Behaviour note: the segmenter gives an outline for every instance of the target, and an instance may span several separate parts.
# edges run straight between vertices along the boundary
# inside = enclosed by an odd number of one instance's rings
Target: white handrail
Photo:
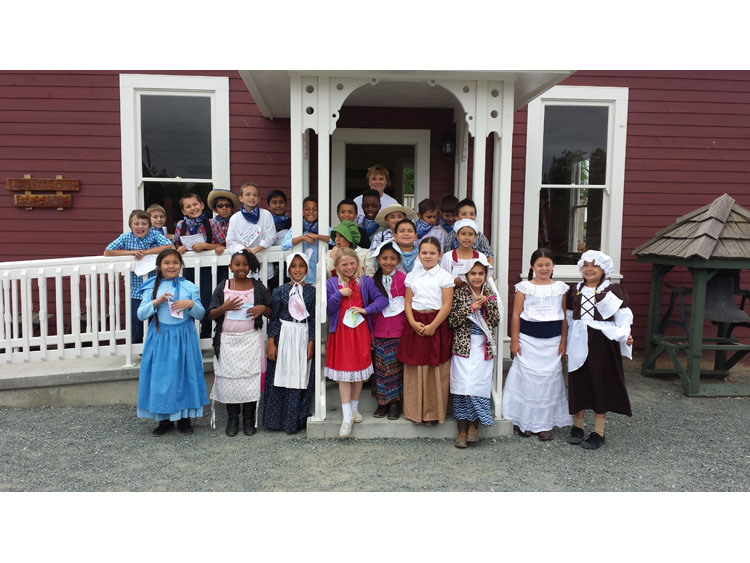
[[[125,365],[132,365],[134,356],[142,352],[142,344],[132,344],[130,330],[133,322],[140,322],[130,318],[130,275],[136,262],[129,256],[110,257],[90,256],[0,263],[0,364],[122,355],[125,359]],[[199,268],[210,268],[212,290],[217,284],[218,267],[229,265],[230,256],[227,252],[219,256],[212,252],[187,252],[183,257],[186,271],[193,271],[196,286],[200,286],[200,275],[195,270]],[[277,264],[281,273],[285,271],[284,262],[285,252],[278,247],[271,247],[257,255],[262,267],[261,272],[262,281],[267,285],[267,265]],[[201,349],[211,349],[211,338],[201,339]],[[32,279],[38,290],[33,292]]]

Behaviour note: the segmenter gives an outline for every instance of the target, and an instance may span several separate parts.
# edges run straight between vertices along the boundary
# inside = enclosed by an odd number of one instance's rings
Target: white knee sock
[[[343,405],[342,403],[343,422],[348,422],[352,420],[352,408],[351,403],[344,403]]]
[[[359,401],[357,400],[351,400],[351,408],[352,412],[358,412],[358,405]]]

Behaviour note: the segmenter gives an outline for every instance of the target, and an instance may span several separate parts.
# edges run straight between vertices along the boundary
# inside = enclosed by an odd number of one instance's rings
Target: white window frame
[[[332,133],[331,166],[331,206],[345,198],[346,144],[361,144],[412,145],[415,150],[415,176],[414,199],[416,203],[429,197],[430,189],[430,129],[381,129],[359,128],[338,128]],[[337,224],[338,221],[334,206],[331,212],[331,225]],[[363,189],[367,185],[363,182]]]
[[[211,129],[212,181],[214,189],[230,189],[229,107],[229,77],[153,75],[120,74],[120,100],[121,134],[123,224],[124,233],[129,230],[127,219],[132,209],[144,209],[144,193],[141,163],[140,96],[152,94],[165,95],[205,95],[211,99]],[[189,182],[193,179],[185,178],[178,181]]]
[[[601,250],[612,258],[615,271],[612,277],[616,280],[621,279],[621,254],[626,140],[627,134],[628,88],[615,87],[556,86],[528,103],[523,241],[523,261],[520,278],[525,279],[528,274],[528,260],[537,247],[538,241],[540,188],[548,186],[542,184],[542,169],[544,126],[544,108],[548,105],[606,106],[610,108],[609,117],[606,176],[603,201]],[[580,280],[580,274],[576,265],[555,265],[554,279],[565,281]]]

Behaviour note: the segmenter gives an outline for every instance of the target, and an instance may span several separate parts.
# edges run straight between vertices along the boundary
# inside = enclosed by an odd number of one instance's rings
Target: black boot
[[[239,404],[226,404],[228,419],[226,429],[226,434],[231,437],[237,436],[239,429],[239,420],[240,408],[241,408]]]
[[[257,402],[247,402],[243,404],[242,414],[243,418],[243,431],[245,435],[250,436],[254,435],[256,433],[255,420],[256,408]]]

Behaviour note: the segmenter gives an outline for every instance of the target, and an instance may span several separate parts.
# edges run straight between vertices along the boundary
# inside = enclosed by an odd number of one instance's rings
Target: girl
[[[490,402],[494,359],[497,349],[493,333],[499,322],[499,311],[496,296],[486,284],[488,278],[492,273],[492,267],[484,256],[468,262],[465,266],[467,284],[455,290],[448,322],[453,330],[453,338],[450,377],[450,390],[453,396],[453,413],[458,422],[458,433],[455,443],[455,447],[466,448],[468,442],[479,442],[478,422],[490,427],[494,425]]]
[[[394,241],[398,246],[402,258],[397,269],[405,274],[411,272],[417,262],[418,250],[416,229],[414,223],[410,220],[405,218],[401,220],[395,225],[394,236]]]
[[[156,268],[157,274],[141,286],[142,302],[136,314],[141,322],[155,315],[154,320],[149,326],[142,354],[138,391],[137,417],[155,418],[159,423],[152,433],[156,436],[160,436],[173,429],[175,420],[180,433],[193,434],[190,417],[202,417],[204,405],[208,404],[203,368],[203,360],[194,321],[202,319],[205,311],[201,303],[198,288],[192,283],[179,276],[184,263],[180,254],[175,248],[162,250],[157,257]]]
[[[459,273],[467,262],[481,257],[487,259],[486,255],[472,248],[478,232],[478,227],[475,221],[471,219],[462,219],[455,222],[453,226],[454,232],[458,241],[458,247],[454,250],[445,253],[442,257],[440,262],[440,266],[451,274],[454,279],[455,286],[460,287],[464,285],[466,281],[464,275]]]
[[[515,430],[526,438],[537,432],[540,440],[545,441],[552,439],[551,431],[552,427],[570,425],[571,419],[566,410],[567,402],[562,372],[561,356],[565,354],[567,325],[564,320],[565,295],[568,290],[567,284],[552,280],[553,266],[552,253],[549,249],[541,248],[532,253],[528,280],[517,283],[511,325],[511,339],[510,350],[514,358],[506,380],[502,401],[503,416],[513,421]]]
[[[420,267],[416,267],[406,276],[405,309],[406,320],[396,358],[404,364],[404,416],[419,424],[435,425],[439,422],[444,423],[447,410],[450,380],[449,363],[451,352],[451,331],[446,321],[451,309],[454,283],[451,275],[438,266],[440,255],[440,242],[433,237],[426,237],[419,245]]]
[[[325,377],[338,382],[342,406],[343,419],[339,434],[340,438],[347,438],[351,433],[353,422],[362,422],[362,417],[358,410],[358,403],[363,384],[373,372],[370,350],[371,332],[370,328],[371,316],[380,311],[388,305],[388,299],[379,292],[371,278],[363,274],[357,255],[352,248],[342,248],[336,257],[334,265],[337,275],[329,279],[326,284],[327,298],[327,312],[330,320],[325,365]]]
[[[372,323],[374,342],[374,387],[378,406],[373,414],[377,419],[387,416],[389,420],[397,420],[401,413],[401,397],[403,390],[403,364],[395,358],[405,319],[404,308],[405,287],[404,282],[406,274],[396,269],[402,260],[400,248],[390,240],[380,245],[374,252],[378,268],[372,279],[381,293],[387,297],[389,305],[372,317]]]
[[[305,427],[315,387],[314,367],[311,363],[315,346],[315,287],[306,281],[310,263],[310,252],[306,253],[294,252],[286,257],[287,274],[291,281],[275,289],[272,296],[273,310],[268,329],[268,364],[264,394],[263,427],[270,430],[283,430],[290,434],[294,434]]]
[[[606,413],[610,411],[632,417],[630,402],[625,385],[622,363],[622,354],[632,360],[632,347],[633,339],[630,332],[633,317],[627,294],[620,284],[610,284],[609,279],[614,269],[611,258],[600,251],[588,250],[582,254],[578,264],[583,280],[568,291],[567,298],[568,307],[567,316],[570,327],[568,335],[568,364],[569,412],[576,416],[568,443],[579,444],[585,449],[597,449],[605,442],[604,429]],[[584,442],[584,409],[593,409],[595,414],[594,429]]]
[[[256,254],[268,248],[274,244],[276,236],[275,224],[271,214],[268,210],[259,208],[260,195],[258,186],[252,183],[242,185],[240,189],[239,199],[242,204],[240,208],[240,213],[235,213],[230,219],[226,239],[226,249],[233,254],[245,248],[252,253]],[[273,277],[273,264],[267,264],[266,273],[268,279]],[[252,275],[256,279],[261,279],[260,272]]]
[[[326,270],[329,276],[336,276],[334,263],[342,248],[351,248],[356,252],[361,266],[364,272],[367,276],[372,276],[375,271],[374,263],[371,258],[371,253],[369,249],[362,248],[358,246],[360,234],[359,229],[356,224],[347,220],[343,220],[331,232],[331,236],[335,246],[329,250],[326,256]]]
[[[251,436],[256,432],[256,408],[260,395],[260,384],[262,368],[262,315],[271,316],[271,299],[267,290],[260,281],[248,277],[260,270],[260,264],[256,256],[244,249],[232,255],[230,263],[233,279],[220,283],[213,292],[208,312],[210,318],[216,322],[213,341],[215,379],[210,398],[226,404],[228,419],[225,433],[232,437],[237,435],[239,430],[239,414],[242,409],[244,435]],[[212,407],[212,424],[214,416]]]

